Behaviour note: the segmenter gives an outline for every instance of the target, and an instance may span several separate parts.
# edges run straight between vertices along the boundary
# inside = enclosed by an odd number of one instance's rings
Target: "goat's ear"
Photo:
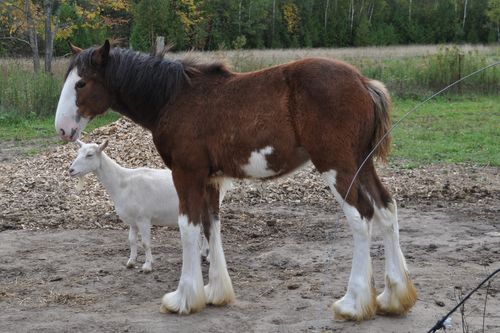
[[[84,143],[81,141],[77,139],[76,141],[80,148],[81,147],[82,147]]]
[[[73,54],[75,55],[81,52],[83,50],[80,48],[75,46],[70,42],[68,40],[68,44]]]
[[[108,140],[106,140],[100,145],[99,146],[99,152],[102,152],[108,145]]]
[[[110,49],[110,44],[109,40],[106,40],[104,44],[100,47],[94,50],[92,54],[91,59],[92,64],[100,66],[104,66],[106,63],[109,55]]]

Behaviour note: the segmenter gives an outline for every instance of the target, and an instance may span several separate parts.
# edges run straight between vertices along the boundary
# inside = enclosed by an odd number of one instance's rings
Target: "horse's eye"
[[[78,81],[75,85],[75,88],[78,89],[82,88],[87,84],[82,80]]]
[[[90,153],[86,155],[86,158],[90,158],[94,155],[91,153]]]

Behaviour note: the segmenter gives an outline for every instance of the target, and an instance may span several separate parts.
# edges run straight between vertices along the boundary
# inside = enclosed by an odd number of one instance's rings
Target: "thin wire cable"
[[[340,216],[339,214],[338,221],[340,222],[342,212],[348,196],[357,177],[364,166],[369,159],[377,148],[386,137],[404,120],[412,113],[414,112],[424,104],[435,97],[461,82],[489,68],[499,65],[500,61],[498,61],[489,65],[479,69],[450,84],[437,92],[433,94],[421,102],[411,109],[406,113],[397,121],[393,125],[382,137],[376,144],[360,165],[355,173],[341,204]],[[327,259],[326,264],[326,268],[328,272],[331,260],[331,255],[334,249],[330,248]],[[440,323],[443,324],[445,319]]]
[[[437,322],[427,333],[433,333],[440,329],[445,328],[444,323],[448,317],[452,314],[466,301],[485,283],[498,273],[500,272],[500,269],[498,269],[492,273],[487,277],[475,288],[466,296],[450,311]]]
[[[382,137],[373,148],[358,168],[349,186],[343,201],[342,204],[342,210],[349,194],[355,181],[361,170],[369,159],[373,154],[376,149],[387,136],[404,120],[412,113],[422,106],[424,104],[433,98],[437,96],[445,91],[470,77],[475,75],[489,68],[499,65],[500,61],[494,63],[479,69],[469,74],[445,87],[418,104],[413,108],[409,111],[401,118],[396,122],[393,125]]]

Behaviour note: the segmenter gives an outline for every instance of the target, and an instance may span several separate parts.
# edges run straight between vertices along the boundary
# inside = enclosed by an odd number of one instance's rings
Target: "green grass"
[[[24,117],[14,113],[0,113],[0,141],[12,140],[19,141],[23,141],[44,138],[55,138],[57,137],[54,126],[54,117],[40,117],[32,116]],[[103,126],[117,120],[120,116],[118,113],[109,111],[104,115],[96,117],[92,122],[90,122],[85,131],[89,132],[98,127]]]
[[[393,140],[393,147],[390,159],[407,168],[415,167],[419,165],[444,162],[451,163],[469,163],[480,165],[500,166],[500,105],[498,97],[473,96],[469,97],[439,98],[428,102],[411,114],[392,132]],[[9,140],[27,141],[42,138],[52,138],[51,145],[60,143],[55,134],[53,117],[24,119],[20,118],[6,119],[0,117],[0,141]],[[393,121],[394,123],[421,101],[395,98],[394,102]],[[105,125],[119,118],[119,113],[109,112],[103,116],[97,117],[89,125],[85,131],[91,131],[95,128]],[[37,153],[35,148],[33,154]]]
[[[498,97],[455,97],[450,99],[440,98],[432,100],[408,116],[393,132],[393,147],[391,160],[405,160],[408,167],[424,164],[443,162],[454,163],[470,163],[480,165],[500,166],[500,105]],[[393,123],[420,102],[417,100],[399,99],[394,99]]]

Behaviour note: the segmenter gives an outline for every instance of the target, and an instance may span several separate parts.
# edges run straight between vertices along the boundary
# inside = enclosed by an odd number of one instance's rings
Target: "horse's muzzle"
[[[67,142],[73,142],[77,140],[79,136],[78,129],[79,128],[73,128],[67,133],[64,129],[60,128],[59,131],[59,135],[61,139]]]

